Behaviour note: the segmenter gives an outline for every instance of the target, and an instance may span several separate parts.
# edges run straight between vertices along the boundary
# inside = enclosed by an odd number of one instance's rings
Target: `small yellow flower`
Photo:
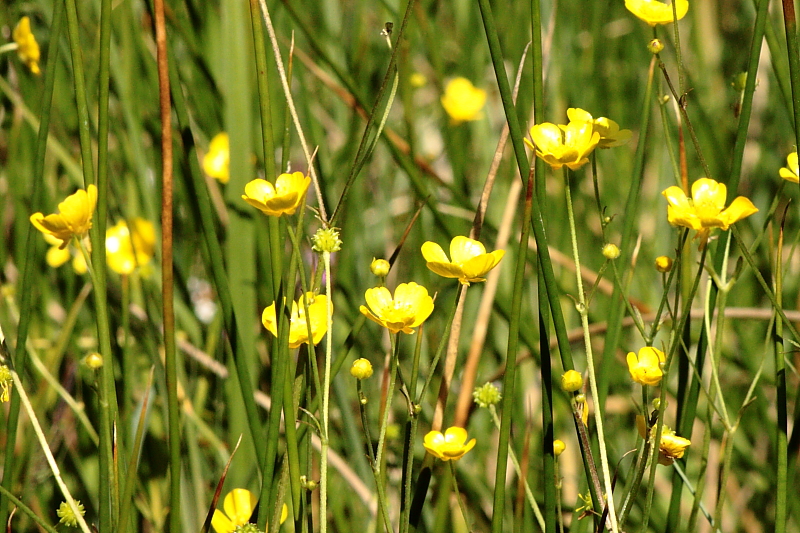
[[[467,79],[462,77],[458,77],[449,81],[446,86],[444,95],[441,98],[441,102],[445,110],[451,118],[452,122],[456,124],[467,121],[479,120],[483,116],[481,111],[485,104],[487,95],[485,90],[474,87],[472,83]]]
[[[666,361],[665,353],[653,347],[644,347],[639,350],[638,355],[632,352],[627,353],[627,362],[630,375],[634,381],[643,385],[659,385],[663,375],[660,364]]]
[[[569,370],[562,374],[561,379],[561,387],[563,391],[568,392],[573,392],[577,391],[581,389],[583,385],[583,380],[582,375],[578,372],[574,370]]]
[[[628,10],[637,17],[653,27],[659,24],[668,24],[673,22],[673,6],[658,0],[625,0],[625,5]],[[675,4],[675,8],[678,20],[682,19],[688,11],[689,4],[688,0],[674,0]]]
[[[584,110],[579,108],[568,108],[567,115],[570,121],[579,123],[584,122],[592,123],[594,131],[600,134],[600,139],[597,145],[598,148],[605,149],[620,146],[628,142],[632,135],[631,130],[626,129],[620,130],[618,123],[605,117],[594,118],[591,114]]]
[[[327,295],[318,295],[308,292],[305,296],[301,296],[299,300],[292,303],[292,312],[290,321],[289,346],[292,350],[308,342],[308,325],[305,312],[304,299],[308,299],[308,308],[311,323],[312,341],[314,345],[318,344],[327,331]],[[265,308],[262,314],[262,322],[265,328],[275,336],[278,337],[275,303]]]
[[[759,211],[750,200],[742,196],[737,197],[729,207],[725,208],[727,189],[725,185],[708,178],[702,178],[695,181],[692,185],[692,199],[688,198],[680,187],[672,186],[662,192],[668,202],[668,219],[670,224],[674,226],[682,226],[698,231],[697,237],[703,243],[707,240],[711,230],[718,227],[725,231],[734,223]]]
[[[13,379],[11,373],[9,369],[6,365],[0,365],[0,403],[4,403],[9,401],[11,388],[13,384]]]
[[[553,447],[554,453],[556,457],[560,456],[565,450],[566,446],[564,442],[558,439],[556,439],[553,443]]]
[[[82,361],[89,369],[93,370],[97,370],[102,368],[104,360],[102,355],[97,352],[93,352],[88,354],[84,357]]]
[[[59,518],[59,522],[69,527],[78,527],[78,520],[73,510],[67,502],[62,502],[56,512],[56,513]],[[79,500],[75,500],[75,506],[82,517],[85,513],[84,505]]]
[[[619,257],[621,253],[619,249],[614,243],[608,243],[603,246],[602,251],[603,256],[607,259],[613,260]]]
[[[544,123],[532,126],[530,130],[531,141],[526,138],[525,142],[535,151],[536,155],[542,159],[554,169],[559,169],[565,165],[575,171],[588,162],[588,155],[593,151],[600,141],[600,133],[594,130],[593,122],[570,122],[569,124],[560,126],[550,123]]]
[[[387,260],[383,259],[379,259],[373,258],[370,267],[371,272],[376,276],[381,278],[385,278],[388,274],[391,266]]]
[[[23,16],[14,29],[12,36],[17,46],[17,52],[21,61],[26,64],[33,74],[38,75],[41,73],[38,63],[40,59],[40,49],[35,37],[31,30],[30,20],[28,16]]]
[[[800,180],[800,172],[798,168],[798,152],[792,152],[787,157],[787,166],[780,169],[779,173],[781,177],[791,182],[798,183]]]
[[[223,504],[224,513],[215,509],[212,519],[211,525],[217,533],[232,533],[239,528],[243,527],[250,523],[250,519],[256,506],[257,500],[256,495],[245,489],[237,488],[228,493],[224,499]],[[283,524],[288,516],[288,507],[284,504],[281,512],[280,523]]]
[[[106,257],[108,266],[119,274],[130,274],[138,267],[146,265],[154,255],[155,249],[155,227],[151,222],[137,217],[132,220],[133,231],[130,231],[125,221],[120,221],[114,226],[108,229],[106,235]]]
[[[673,261],[670,257],[666,256],[658,256],[655,261],[655,267],[657,271],[663,273],[667,273],[671,271],[673,265]]]
[[[659,456],[658,461],[660,465],[668,466],[672,464],[675,459],[679,459],[683,457],[687,447],[691,445],[691,441],[683,437],[677,435],[674,430],[663,424],[659,447]],[[645,418],[641,415],[637,415],[636,420],[638,432],[644,439],[646,434],[646,425]],[[650,428],[651,437],[655,435],[656,426]]]
[[[439,244],[429,241],[424,243],[421,250],[429,269],[438,275],[448,278],[457,278],[463,285],[468,285],[472,282],[481,282],[486,280],[483,276],[500,262],[504,255],[504,250],[496,250],[487,254],[484,245],[478,241],[462,236],[457,236],[452,239],[450,246],[451,262]]]
[[[274,185],[264,179],[257,179],[250,182],[245,186],[245,194],[241,197],[251,205],[262,211],[265,215],[279,217],[284,214],[293,215],[297,209],[302,203],[311,181],[310,177],[303,175],[300,171],[289,174],[284,173],[278,176]]]
[[[35,227],[45,235],[49,234],[62,241],[60,247],[65,248],[74,235],[79,237],[86,233],[92,226],[92,217],[97,198],[97,188],[93,185],[89,185],[86,190],[79,190],[68,197],[58,205],[59,213],[45,216],[41,213],[31,214],[30,221]]]
[[[203,158],[203,168],[206,174],[218,180],[222,183],[228,183],[230,176],[229,170],[230,154],[230,145],[228,133],[220,132],[211,140],[208,151]]]
[[[366,290],[365,297],[368,307],[360,305],[360,312],[373,321],[388,329],[393,333],[403,332],[409,334],[414,333],[413,329],[423,323],[432,313],[434,306],[433,300],[426,288],[413,282],[398,284],[393,297],[386,287],[376,287]]]
[[[419,88],[424,86],[427,84],[427,80],[426,76],[419,72],[415,72],[410,75],[409,79],[410,85],[414,88]]]
[[[372,376],[373,372],[373,368],[371,362],[364,358],[360,358],[355,360],[350,370],[351,375],[357,379],[360,380],[366,379]]]
[[[425,435],[423,445],[430,454],[444,461],[455,460],[459,459],[474,447],[477,439],[474,438],[467,442],[467,432],[464,428],[456,427],[451,427],[446,430],[444,434],[438,431],[431,431]]]

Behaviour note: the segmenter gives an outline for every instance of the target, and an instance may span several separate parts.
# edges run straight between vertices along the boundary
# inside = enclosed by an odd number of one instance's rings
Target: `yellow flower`
[[[114,226],[108,229],[106,235],[106,257],[108,266],[114,271],[120,274],[130,274],[138,267],[146,265],[154,255],[155,249],[155,229],[152,223],[139,217],[132,219],[133,232],[130,231],[125,221],[120,221]]]
[[[658,0],[625,0],[625,5],[628,10],[637,17],[653,27],[659,24],[668,24],[673,22],[673,8],[671,4],[667,4]],[[677,17],[678,21],[686,15],[689,5],[688,0],[674,0]]]
[[[639,350],[638,355],[630,351],[627,355],[627,362],[629,371],[634,381],[643,385],[659,385],[663,374],[659,364],[665,362],[666,358],[664,352],[652,347],[644,347]]]
[[[679,186],[671,186],[662,192],[668,202],[668,219],[670,224],[674,226],[682,226],[698,231],[697,237],[705,243],[712,229],[718,227],[726,231],[732,224],[759,211],[748,198],[740,196],[735,199],[728,208],[725,208],[727,190],[725,185],[708,178],[702,178],[695,181],[692,185],[692,196],[690,200]]]
[[[219,133],[211,140],[208,151],[203,158],[203,168],[206,174],[218,180],[222,183],[228,183],[230,176],[229,172],[230,150],[229,135],[224,132]]]
[[[371,362],[364,358],[359,358],[353,362],[350,372],[352,376],[359,380],[367,379],[372,376],[373,372],[373,368]]]
[[[92,226],[92,217],[97,198],[97,188],[93,185],[89,185],[86,190],[79,190],[69,196],[57,206],[60,213],[44,216],[41,212],[31,215],[30,220],[33,225],[45,235],[50,235],[62,241],[60,247],[65,248],[74,235],[79,237],[86,233]]]
[[[426,288],[413,282],[398,284],[393,297],[386,287],[376,287],[366,290],[365,297],[368,307],[360,305],[360,312],[373,321],[388,329],[393,333],[403,332],[409,334],[414,333],[413,328],[422,324],[432,313],[434,306],[433,300],[429,295]]]
[[[534,150],[537,156],[541,158],[554,169],[559,169],[565,165],[575,171],[588,162],[588,156],[600,142],[600,132],[594,131],[593,122],[570,122],[569,124],[560,126],[550,123],[544,123],[532,126],[529,131],[533,142],[526,138],[525,142]]]
[[[658,461],[660,465],[668,466],[672,464],[675,459],[679,459],[683,457],[687,447],[691,445],[691,441],[683,437],[677,435],[674,430],[663,424],[659,447],[659,456]],[[637,415],[636,420],[637,426],[640,436],[645,439],[646,426],[645,419],[642,415]],[[656,426],[650,428],[651,437],[655,435]]]
[[[449,81],[446,86],[444,95],[441,98],[442,105],[454,124],[469,121],[479,120],[482,116],[481,111],[485,104],[487,95],[485,90],[474,87],[468,79],[462,77],[458,77]]]
[[[600,137],[597,147],[605,149],[622,145],[628,142],[632,135],[631,130],[620,130],[618,123],[605,117],[601,117],[594,119],[590,113],[580,108],[568,108],[567,115],[570,121],[579,123],[584,122],[592,123],[594,131],[599,133]]]
[[[791,152],[787,157],[787,166],[780,169],[779,173],[781,177],[791,182],[798,183],[800,180],[800,172],[798,169],[798,152]]]
[[[276,180],[275,186],[264,179],[257,179],[250,182],[245,186],[245,194],[241,196],[246,202],[260,210],[266,215],[279,217],[284,214],[292,215],[301,204],[310,184],[310,177],[305,176],[299,171],[292,174],[281,174]]]
[[[40,59],[40,49],[35,37],[31,30],[30,20],[28,16],[23,16],[14,29],[12,36],[17,46],[17,52],[20,60],[26,64],[33,74],[38,75],[41,73],[38,63]]]
[[[671,271],[673,265],[673,261],[670,257],[664,256],[658,256],[655,261],[655,267],[657,271],[663,273],[667,273]]]
[[[327,331],[327,297],[323,295],[316,295],[309,291],[305,296],[301,296],[299,300],[292,303],[292,312],[290,321],[289,342],[289,347],[293,349],[308,343],[308,324],[306,316],[304,300],[307,299],[312,333],[312,341],[314,345],[318,344]],[[278,337],[275,303],[265,308],[262,314],[262,322],[265,328],[275,336]]]
[[[6,365],[0,365],[0,403],[4,403],[9,401],[11,388],[13,384],[13,379],[11,373],[9,369]]]
[[[423,444],[427,451],[434,456],[444,461],[455,460],[459,459],[474,447],[477,439],[474,438],[467,442],[467,432],[464,428],[458,427],[451,427],[446,430],[444,434],[438,431],[431,431],[425,435]]]
[[[559,439],[557,439],[553,441],[553,448],[555,456],[557,457],[559,456],[565,451],[566,447],[565,443]]]
[[[223,502],[224,513],[215,509],[212,519],[211,525],[217,533],[232,533],[237,529],[250,523],[250,519],[256,506],[257,500],[256,496],[246,489],[237,488],[228,493]],[[283,524],[288,516],[288,507],[284,504],[281,512],[280,523]]]
[[[562,374],[561,379],[561,387],[563,391],[568,392],[574,392],[580,390],[583,386],[583,380],[582,375],[578,372],[574,370],[569,370]]]
[[[496,266],[504,256],[504,250],[496,250],[487,254],[484,245],[478,241],[462,236],[457,236],[452,239],[450,246],[450,253],[452,261],[448,259],[440,245],[430,241],[423,243],[421,250],[429,269],[438,275],[448,278],[457,278],[463,285],[468,285],[472,282],[480,282],[485,281],[484,275]]]

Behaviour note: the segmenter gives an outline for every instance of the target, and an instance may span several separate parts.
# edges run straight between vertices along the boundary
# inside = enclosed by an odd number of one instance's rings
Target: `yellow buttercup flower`
[[[360,305],[360,312],[373,321],[388,329],[393,333],[403,332],[409,334],[415,333],[413,329],[422,324],[432,313],[434,306],[433,300],[426,288],[413,282],[398,284],[393,297],[386,287],[376,287],[366,290],[365,297],[368,307]]]
[[[86,233],[92,226],[92,217],[97,198],[97,188],[93,185],[89,185],[86,190],[79,190],[68,197],[58,205],[59,213],[44,216],[41,212],[31,215],[30,220],[33,225],[44,234],[48,234],[62,241],[60,247],[65,248],[73,236],[79,237]]]
[[[11,388],[13,384],[13,379],[11,373],[9,369],[6,365],[0,365],[0,403],[4,403],[9,401],[10,397]]]
[[[292,312],[290,321],[289,342],[289,347],[293,349],[308,343],[308,323],[305,311],[305,301],[307,298],[312,335],[312,341],[314,345],[318,344],[327,331],[327,297],[323,295],[316,295],[309,291],[297,301],[292,303]],[[262,322],[265,328],[275,336],[278,336],[277,327],[278,323],[276,315],[275,303],[265,308],[262,314]]]
[[[31,30],[30,20],[28,16],[23,16],[14,29],[12,36],[17,46],[17,52],[21,61],[26,64],[33,74],[38,75],[41,73],[38,63],[40,59],[40,49],[35,37]]]
[[[787,166],[780,169],[779,173],[781,177],[791,182],[798,183],[800,180],[800,171],[798,167],[798,152],[792,152],[787,157]]]
[[[444,434],[438,431],[431,431],[424,436],[423,445],[430,454],[444,461],[458,460],[475,446],[476,439],[474,438],[467,442],[467,432],[464,428],[458,427],[451,427],[446,430]]]
[[[229,170],[230,154],[230,145],[228,133],[220,132],[211,140],[208,151],[203,158],[203,168],[206,174],[218,180],[222,183],[228,183],[230,176]]]
[[[67,262],[72,259],[73,270],[79,274],[85,274],[88,270],[87,264],[82,252],[75,246],[71,244],[64,248],[61,248],[62,241],[50,234],[43,234],[45,241],[51,245],[46,254],[45,258],[48,265],[53,268],[58,268]],[[91,250],[91,244],[88,237],[83,237],[83,245],[89,253]]]
[[[449,81],[446,86],[444,95],[441,98],[442,105],[454,124],[469,121],[479,120],[483,116],[481,111],[485,104],[487,95],[485,90],[474,87],[472,83],[467,79],[462,77],[458,77]]]
[[[666,361],[665,353],[653,347],[644,347],[639,350],[638,355],[632,352],[627,353],[627,362],[630,375],[634,381],[643,385],[659,385],[663,375],[660,364]]]
[[[530,130],[531,141],[526,138],[525,142],[534,150],[537,156],[541,158],[554,169],[559,169],[565,165],[575,171],[588,162],[588,155],[593,151],[600,141],[600,133],[596,132],[592,122],[570,122],[569,124],[560,126],[550,123],[544,123],[532,126]]]
[[[604,149],[620,146],[628,142],[632,135],[631,130],[626,129],[620,130],[618,123],[605,117],[594,118],[589,112],[579,108],[568,108],[567,115],[570,121],[579,123],[584,122],[588,122],[592,123],[594,131],[600,134],[600,138],[597,147]]]
[[[683,457],[687,447],[691,445],[691,441],[676,434],[675,431],[663,424],[661,436],[659,443],[659,456],[658,461],[660,465],[668,466],[672,464],[675,459],[679,459]],[[646,427],[645,418],[641,415],[637,415],[636,420],[637,426],[640,436],[645,439],[646,431]],[[655,435],[656,426],[650,428],[651,437]]]
[[[304,175],[300,172],[295,172],[291,174],[281,174],[276,180],[275,185],[263,179],[257,179],[250,182],[245,186],[245,194],[241,196],[246,202],[260,210],[266,215],[279,217],[284,214],[292,215],[302,203],[310,183],[310,177]]]
[[[484,275],[494,268],[500,262],[504,255],[504,250],[496,250],[487,254],[485,248],[481,242],[462,236],[457,236],[452,239],[450,246],[450,253],[452,260],[449,260],[440,245],[430,241],[423,243],[421,250],[429,269],[438,275],[448,278],[457,278],[463,285],[468,285],[472,282],[480,282],[485,281]]]
[[[667,273],[671,271],[673,265],[673,261],[670,257],[664,256],[660,256],[655,259],[655,267],[657,271],[663,273]]]
[[[673,6],[658,0],[625,0],[625,5],[628,10],[637,17],[653,27],[659,24],[668,24],[673,22]],[[675,4],[675,8],[678,20],[682,19],[688,11],[689,4],[688,0],[674,0]]]
[[[231,533],[244,526],[250,523],[250,519],[256,506],[257,500],[256,495],[245,489],[237,488],[229,492],[224,499],[223,504],[224,513],[215,509],[212,519],[211,525],[217,533]],[[288,507],[284,504],[281,512],[280,523],[283,524],[288,516]]]
[[[132,232],[125,221],[120,221],[114,226],[108,229],[106,235],[106,259],[109,267],[119,274],[130,274],[138,267],[146,265],[154,255],[156,238],[154,225],[148,221],[137,217],[132,220]]]
[[[728,208],[725,208],[727,189],[725,185],[708,178],[702,178],[695,181],[692,185],[692,199],[688,198],[680,187],[672,186],[662,192],[668,202],[668,219],[670,224],[674,226],[681,226],[696,230],[702,242],[706,241],[712,229],[717,227],[726,230],[734,223],[759,211],[748,198],[740,196],[735,199]]]

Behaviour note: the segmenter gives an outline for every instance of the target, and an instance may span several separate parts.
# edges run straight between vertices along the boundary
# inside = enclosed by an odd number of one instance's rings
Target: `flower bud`
[[[658,256],[655,261],[655,266],[656,270],[662,273],[667,273],[671,271],[673,264],[673,260],[666,256]]]
[[[97,352],[93,352],[84,357],[83,362],[87,367],[93,370],[99,370],[103,365],[103,356]]]
[[[614,243],[608,243],[603,246],[602,251],[603,256],[608,259],[611,260],[618,258],[620,254],[620,250]]]
[[[574,370],[569,370],[561,375],[561,388],[566,392],[574,392],[581,389],[583,385],[582,375],[578,372]]]
[[[371,272],[376,276],[381,278],[385,278],[388,274],[390,269],[390,265],[388,261],[384,259],[379,259],[373,258],[370,267]]]
[[[59,522],[70,527],[78,527],[78,519],[73,510],[66,501],[61,503],[56,513],[59,518]],[[84,507],[79,500],[75,500],[75,506],[82,517],[85,513]]]
[[[560,456],[564,451],[566,447],[565,443],[562,441],[558,439],[557,439],[553,441],[553,449],[555,456]]]
[[[357,379],[362,380],[370,377],[373,373],[373,368],[371,363],[368,359],[360,358],[355,360],[350,370],[351,375]]]
[[[664,44],[658,39],[652,39],[647,46],[648,50],[654,55],[660,53],[664,48]]]

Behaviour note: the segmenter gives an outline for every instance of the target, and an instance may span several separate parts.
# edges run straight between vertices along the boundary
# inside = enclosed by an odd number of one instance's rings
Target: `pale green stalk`
[[[572,245],[573,259],[575,266],[578,294],[578,302],[576,306],[581,318],[581,322],[584,334],[584,338],[590,387],[593,398],[598,398],[598,391],[588,317],[588,313],[581,275],[580,256],[578,249],[577,236],[571,194],[568,169],[564,166],[564,173],[568,220]],[[600,450],[600,461],[604,479],[607,507],[611,530],[614,533],[618,532],[617,518],[612,490],[611,479],[604,433],[604,428],[601,409],[595,408],[594,413],[598,442]]]
[[[460,493],[458,486],[456,473],[455,466],[455,460],[449,460],[451,474],[453,481],[453,486],[458,503],[459,507],[468,530],[470,532],[474,531],[473,527],[470,525],[470,521],[468,516],[467,511]]]
[[[329,403],[332,353],[332,315],[333,311],[332,304],[332,293],[330,259],[330,251],[323,251],[322,256],[325,270],[327,305],[326,319],[327,323],[325,365],[322,394],[322,424],[320,470],[320,533],[327,533],[327,500],[328,478],[327,474],[329,439]]]
[[[31,509],[4,487],[0,484],[0,492],[7,498],[9,502],[13,504],[36,523],[38,525],[49,533],[58,533],[57,530],[48,524]]]
[[[21,381],[17,373],[13,368],[9,368],[16,390],[25,409],[30,419],[30,421],[49,466],[65,500],[74,514],[80,528],[85,533],[91,533],[91,531],[82,515],[79,511],[75,501],[61,476],[60,470],[53,456],[46,438],[44,434],[28,397],[24,389]],[[0,342],[5,342],[3,337]]]
[[[386,432],[388,425],[389,414],[393,397],[398,366],[399,354],[399,338],[400,333],[390,334],[392,349],[390,361],[389,382],[386,394],[386,399],[379,434],[377,453],[372,468],[376,483],[376,487],[380,498],[386,503],[385,495],[381,496],[380,495],[383,490],[383,460]],[[387,532],[392,533],[390,521],[387,525]]]

